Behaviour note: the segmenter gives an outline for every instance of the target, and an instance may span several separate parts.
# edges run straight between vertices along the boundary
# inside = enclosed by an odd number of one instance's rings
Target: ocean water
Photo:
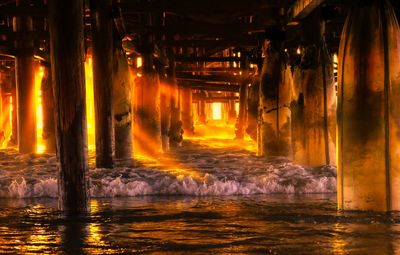
[[[240,147],[229,139],[210,139],[205,141],[201,140],[188,141],[184,146],[176,152],[164,155],[160,158],[138,157],[130,164],[119,164],[113,169],[90,169],[90,190],[92,198],[110,197],[158,195],[217,196],[268,194],[295,194],[332,193],[336,192],[336,168],[329,166],[313,169],[296,165],[283,158],[262,159],[256,156],[254,152],[246,149],[251,145],[252,141],[245,141]],[[57,164],[55,155],[49,154],[36,155],[32,154],[21,155],[12,149],[0,151],[0,197],[5,198],[16,197],[20,198],[45,197],[57,198],[58,194],[57,185]]]
[[[262,159],[255,156],[252,143],[248,141],[240,144],[228,139],[192,139],[177,151],[158,158],[151,158],[137,155],[134,162],[117,162],[115,169],[94,169],[92,154],[90,172],[91,212],[78,218],[69,218],[57,210],[57,164],[55,155],[49,154],[37,155],[31,154],[21,155],[10,149],[0,151],[0,254],[312,254],[400,254],[400,215],[363,212],[338,212],[336,208],[336,168],[328,166],[313,169],[295,165],[283,158]]]
[[[77,218],[66,218],[57,209],[57,201],[53,199],[0,199],[0,254],[306,254],[400,254],[400,216],[360,212],[346,213],[336,212],[335,194],[275,194],[269,195],[203,197],[183,196],[156,196],[101,198],[91,199],[91,214]]]

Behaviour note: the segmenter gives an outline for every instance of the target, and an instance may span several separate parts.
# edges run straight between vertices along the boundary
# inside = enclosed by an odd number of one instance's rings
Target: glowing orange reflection
[[[193,141],[198,144],[200,144],[212,148],[220,149],[225,148],[238,148],[252,152],[256,153],[257,149],[257,144],[246,134],[243,140],[235,140],[235,124],[217,123],[214,124],[202,125],[196,125],[195,128],[196,132],[195,136],[185,139]]]
[[[335,234],[333,235],[332,242],[332,250],[334,253],[335,254],[341,255],[343,254],[347,254],[346,250],[347,242],[337,233],[344,232],[345,230],[345,229],[340,223],[336,223],[333,228]]]

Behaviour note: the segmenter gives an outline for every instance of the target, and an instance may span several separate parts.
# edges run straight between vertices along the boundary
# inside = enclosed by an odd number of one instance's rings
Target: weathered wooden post
[[[259,94],[259,89],[260,79],[258,74],[255,74],[252,78],[251,84],[249,88],[248,89],[248,103],[247,108],[248,114],[246,132],[253,140],[257,141],[257,124],[258,120],[259,102],[260,97]]]
[[[55,103],[55,116],[58,160],[60,161],[58,181],[59,187],[59,199],[60,209],[69,214],[77,214],[89,211],[89,191],[87,149],[86,115],[85,102],[84,69],[84,56],[83,9],[83,0],[72,0],[68,1],[60,0],[53,0],[49,2],[49,22],[51,57],[53,86]]]
[[[291,123],[293,158],[294,162],[298,164],[302,164],[306,165],[306,155],[305,146],[307,137],[305,135],[306,131],[304,121],[305,123],[304,110],[304,95],[302,89],[302,76],[303,72],[299,65],[294,66],[293,83],[292,90],[291,113]]]
[[[139,47],[141,52],[143,61],[142,74],[136,78],[135,85],[135,98],[134,131],[134,144],[143,152],[149,154],[157,154],[162,151],[161,130],[160,94],[160,83],[158,74],[154,70],[153,56],[154,48],[154,39],[152,33],[143,33],[140,38],[140,43]],[[151,24],[151,17],[149,17],[149,24]]]
[[[48,152],[56,152],[55,124],[54,119],[54,102],[53,95],[52,80],[50,66],[44,66],[44,73],[41,85],[42,96],[43,126],[43,140],[45,144],[46,150]]]
[[[132,140],[132,100],[131,95],[132,87],[128,63],[124,53],[121,47],[114,47],[113,58],[113,105],[115,145],[115,159],[129,159],[133,157]]]
[[[112,155],[113,151],[112,144],[113,139],[112,106],[113,78],[113,47],[112,18],[111,14],[112,8],[112,0],[97,0],[91,2],[92,32],[93,41],[92,44],[93,66],[93,84],[95,104],[96,152],[96,167],[101,168],[113,168],[113,159]]]
[[[305,48],[299,70],[296,70],[296,76],[297,80],[294,81],[297,86],[294,90],[296,93],[293,98],[296,102],[292,102],[292,122],[294,157],[294,161],[299,164],[314,167],[331,164],[335,165],[336,159],[336,150],[335,146],[336,138],[336,107],[335,88],[333,72],[333,65],[324,38],[325,26],[317,10],[303,22]]]
[[[180,146],[182,141],[182,127],[180,119],[180,111],[179,94],[179,90],[178,85],[176,80],[175,65],[175,59],[174,52],[173,48],[167,48],[167,52],[169,64],[167,71],[167,77],[170,90],[170,128],[168,132],[169,138],[169,144],[171,148],[175,148]]]
[[[290,90],[292,80],[290,66],[286,64],[284,51],[283,51],[280,38],[267,40],[265,51],[265,58],[261,74],[260,87],[260,118],[258,126],[258,141],[259,149],[258,154],[261,156],[284,156],[290,158],[292,157],[291,138],[291,113],[290,108],[291,94]],[[279,33],[278,30],[272,34]]]
[[[160,90],[160,105],[161,123],[161,127],[162,147],[163,151],[167,151],[170,149],[169,142],[169,135],[171,115],[171,109],[170,105],[171,101],[171,97],[170,93],[171,89],[171,84],[170,84],[168,79],[167,79],[165,67],[163,63],[159,63],[158,70],[158,71],[160,78],[161,85]]]
[[[244,78],[242,82],[240,87],[239,98],[239,111],[236,126],[236,139],[244,139],[245,133],[245,129],[247,120],[248,110],[248,89],[250,81],[249,77],[249,62],[247,58],[246,59],[242,64],[243,70],[244,68],[243,74]]]
[[[19,153],[30,153],[36,151],[36,123],[34,73],[33,42],[33,41],[28,38],[26,39],[22,39],[17,42],[18,53],[16,57],[16,81],[17,87],[16,100],[17,104],[18,140]],[[23,16],[15,18],[14,31],[23,32],[33,31],[33,26],[32,17]],[[17,0],[17,6],[28,6],[29,1],[23,0]]]
[[[184,131],[185,136],[190,136],[194,134],[193,118],[192,99],[192,91],[190,88],[181,86],[183,87],[180,87],[180,97],[181,107],[180,105],[181,111],[182,127]]]
[[[207,123],[206,108],[206,101],[204,99],[200,99],[199,102],[199,108],[198,106],[199,114],[199,123],[203,124],[204,125],[208,124]],[[205,98],[205,94],[204,92],[204,96]]]
[[[239,98],[239,111],[236,126],[236,139],[240,139],[240,140],[244,139],[247,116],[248,96],[248,81],[243,81],[240,87]]]
[[[231,123],[236,123],[238,121],[238,117],[239,113],[236,112],[235,105],[236,103],[234,99],[232,99],[228,101],[228,122]],[[227,93],[229,97],[232,97],[236,94],[234,93]]]
[[[350,11],[342,33],[339,56],[338,99],[338,172],[337,177],[338,189],[338,209],[353,210],[372,210],[381,211],[400,210],[400,195],[398,191],[400,187],[400,141],[399,137],[400,127],[400,64],[399,60],[400,52],[400,29],[393,9],[388,1],[376,0],[369,1],[358,1]]]

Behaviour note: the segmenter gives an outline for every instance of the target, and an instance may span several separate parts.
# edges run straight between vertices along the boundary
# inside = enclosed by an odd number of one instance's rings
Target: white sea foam
[[[306,168],[293,164],[282,158],[271,159],[267,161],[258,158],[244,151],[208,151],[186,150],[185,156],[180,157],[180,166],[190,169],[190,171],[179,171],[180,169],[156,167],[157,166],[146,167],[142,166],[130,168],[124,167],[117,167],[113,169],[90,169],[90,192],[92,197],[142,196],[151,195],[178,195],[201,196],[248,195],[254,194],[295,193],[331,193],[336,192],[336,168],[328,166],[316,169]],[[40,159],[27,155],[20,155],[8,151],[0,154],[0,197],[47,197],[56,198],[58,194],[56,162],[54,155],[42,155]]]

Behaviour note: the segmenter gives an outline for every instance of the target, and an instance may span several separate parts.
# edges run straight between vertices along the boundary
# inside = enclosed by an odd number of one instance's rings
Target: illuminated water
[[[138,196],[145,195],[181,195],[204,196],[268,194],[283,193],[289,194],[296,193],[332,193],[336,191],[335,167],[325,167],[317,169],[309,169],[293,164],[282,158],[264,159],[256,157],[254,152],[249,151],[252,143],[248,141],[242,143],[243,147],[237,147],[236,143],[226,139],[210,139],[206,140],[195,140],[188,142],[177,152],[158,159],[140,158],[130,167],[116,167],[112,169],[90,169],[92,197]],[[57,197],[56,164],[56,159],[54,155],[19,155],[15,151],[10,150],[0,152],[0,197]]]
[[[92,212],[89,216],[78,219],[63,218],[57,210],[56,201],[51,199],[30,200],[4,199],[0,200],[0,253],[39,254],[133,254],[137,253],[144,254],[398,254],[400,241],[400,221],[399,217],[364,213],[348,213],[342,214],[336,212],[334,195],[257,195],[259,196],[219,197],[198,198],[194,197],[164,197],[118,198],[96,199],[92,201]]]
[[[387,215],[368,213],[338,213],[336,209],[335,171],[333,167],[310,169],[294,165],[281,158],[265,160],[255,157],[251,142],[242,143],[240,147],[230,140],[212,139],[193,139],[177,152],[158,159],[141,157],[130,165],[113,169],[91,169],[91,214],[81,218],[65,218],[57,209],[56,161],[54,155],[20,155],[11,150],[0,151],[0,254],[305,254],[400,254],[400,215]]]

